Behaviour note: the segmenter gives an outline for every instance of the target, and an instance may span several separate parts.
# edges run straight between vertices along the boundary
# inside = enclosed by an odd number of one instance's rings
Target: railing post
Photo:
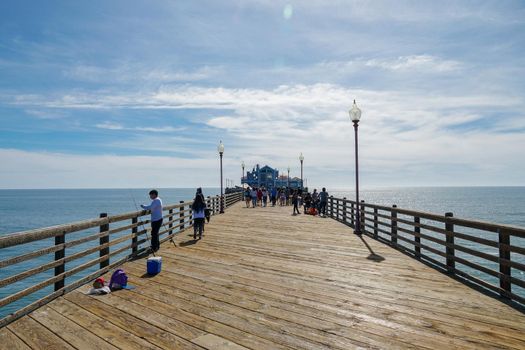
[[[378,237],[378,209],[376,208],[374,208],[374,238],[377,239]]]
[[[138,219],[137,217],[133,217],[132,220],[132,226],[133,224],[132,231],[132,236],[133,234],[132,243],[132,255],[134,255],[137,253],[138,249],[137,243],[138,241],[138,237],[135,235],[138,233],[138,229],[137,225],[138,223]]]
[[[511,280],[510,282],[511,274],[511,268],[508,264],[504,264],[503,260],[510,261],[511,257],[509,248],[510,246],[510,239],[509,234],[502,230],[498,229],[499,243],[499,254],[500,262],[499,260],[500,274],[499,278],[500,282],[500,296],[506,298],[511,298]]]
[[[184,229],[184,208],[185,206],[183,205],[184,201],[180,201],[181,207],[180,205],[179,210],[180,224],[179,231],[183,231]]]
[[[325,210],[325,216],[327,216],[333,218],[334,218],[333,213],[333,208],[334,204],[333,200],[333,196],[331,196],[328,198],[327,207]],[[320,211],[319,213],[319,217],[321,215]]]
[[[422,258],[421,257],[421,249],[420,242],[421,244],[420,229],[420,218],[418,217],[414,217],[414,239],[416,244],[414,244],[415,256],[418,259]]]
[[[360,211],[360,230],[361,234],[366,232],[365,225],[365,205],[364,207],[365,201],[363,200],[361,200]]]
[[[351,216],[350,214],[351,220],[351,227],[355,229],[355,218],[354,220],[356,213],[355,214],[354,202],[351,202]]]
[[[173,209],[170,209],[169,212],[169,222],[168,226],[169,230],[169,235],[170,237],[173,233],[173,228],[172,230],[173,224]]]
[[[392,208],[393,208],[391,212],[391,242],[392,246],[397,247],[397,211],[394,209],[397,208],[397,205],[393,205]]]
[[[55,236],[55,245],[61,245],[65,243],[65,232],[62,232],[62,234]],[[59,265],[54,268],[55,272],[55,276],[57,276],[65,272],[65,264],[63,261],[63,263]],[[63,248],[55,252],[55,261],[57,261],[64,258],[65,256],[65,248]],[[54,291],[58,291],[64,287],[65,279],[63,278],[60,280],[55,282],[54,285]]]
[[[190,216],[189,219],[188,227],[192,227],[193,223],[194,225],[193,218],[193,210],[191,206],[190,205],[188,209],[190,210],[189,213]]]
[[[346,197],[343,197],[343,204],[342,219],[344,224],[346,224]]]
[[[449,273],[453,274],[455,269],[455,259],[454,261],[455,250],[453,246],[454,244],[454,225],[447,220],[446,219],[445,226],[445,230],[447,231],[446,238],[446,244],[447,242],[446,251],[446,262],[448,274]],[[448,212],[444,214],[446,218],[453,217],[453,212]]]
[[[106,231],[109,231],[109,223],[107,224],[100,225],[99,230],[100,233],[107,232],[107,233],[99,238],[99,244],[102,245],[108,243],[109,243],[109,233]],[[102,269],[109,265],[109,247],[105,247],[107,248],[102,248],[99,253],[101,258],[102,257],[107,256],[107,258],[101,261],[99,265],[101,270]],[[101,213],[99,218],[103,218],[107,217],[107,213]]]

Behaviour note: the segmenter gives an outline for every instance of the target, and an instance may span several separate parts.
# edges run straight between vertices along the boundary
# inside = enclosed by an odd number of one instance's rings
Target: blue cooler
[[[147,259],[147,274],[151,275],[155,275],[161,272],[162,261],[162,257],[151,257]]]

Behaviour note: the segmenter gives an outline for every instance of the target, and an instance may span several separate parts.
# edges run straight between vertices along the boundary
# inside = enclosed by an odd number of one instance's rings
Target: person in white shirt
[[[158,191],[153,189],[149,193],[150,198],[152,201],[150,205],[140,205],[143,209],[151,211],[151,248],[153,252],[157,252],[160,247],[159,238],[159,231],[162,224],[163,219],[162,212],[162,202],[158,195]]]

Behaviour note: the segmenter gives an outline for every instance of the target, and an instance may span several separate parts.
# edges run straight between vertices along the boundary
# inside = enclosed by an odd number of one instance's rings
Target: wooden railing
[[[31,295],[38,294],[38,298],[15,310],[0,320],[0,328],[56,298],[86,283],[129,260],[147,251],[149,247],[139,246],[148,241],[149,211],[139,211],[109,216],[103,212],[99,218],[0,236],[0,269],[4,270],[0,283],[0,291],[8,286],[10,293],[3,292],[0,301],[0,309]],[[164,206],[163,225],[159,233],[160,243],[172,240],[174,236],[193,225],[191,205],[193,201],[182,201],[178,204]],[[221,196],[207,197],[207,203],[212,215],[218,214],[220,209]],[[226,208],[242,200],[242,193],[233,193],[224,196],[223,200]],[[26,282],[20,291],[12,292],[14,286],[22,281]],[[27,270],[7,276],[6,270],[16,271],[25,269]],[[28,249],[26,244],[31,244],[36,249]],[[20,250],[28,253],[17,254]],[[85,261],[91,255],[91,260]]]
[[[402,209],[395,205],[391,207],[369,204],[362,201],[358,204],[354,201],[330,197],[328,201],[327,216],[355,228],[356,213],[359,209],[360,225],[362,233],[404,252],[434,267],[459,279],[473,283],[504,298],[525,304],[525,229],[512,226],[455,218],[451,212],[441,215]]]

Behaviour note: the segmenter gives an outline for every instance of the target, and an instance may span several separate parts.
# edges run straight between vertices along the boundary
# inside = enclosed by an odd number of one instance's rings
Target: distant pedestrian
[[[249,187],[247,187],[244,192],[244,198],[246,202],[246,207],[249,208],[250,206],[251,199],[251,195],[250,192],[251,192]]]
[[[310,207],[311,207],[311,203],[312,199],[311,194],[307,192],[304,198],[304,213],[307,214]]]
[[[254,186],[254,189],[253,187],[250,194],[251,196],[252,204],[252,208],[255,208],[257,205],[257,190]]]
[[[201,239],[204,228],[205,213],[206,205],[203,195],[198,193],[195,198],[192,205],[193,217],[194,225],[193,223],[194,231],[194,235],[193,237],[195,241],[197,238],[197,232],[199,235],[199,239]]]
[[[271,191],[271,202],[273,207],[275,207],[277,198],[277,188],[275,187],[273,187]]]
[[[294,215],[300,214],[298,207],[300,200],[299,193],[296,191],[294,191],[292,195],[293,212],[293,216]]]
[[[328,192],[326,192],[326,188],[323,187],[322,190],[323,191],[319,193],[319,198],[320,202],[319,207],[319,216],[321,216],[321,213],[325,218],[326,214],[326,210],[328,198]]]
[[[263,189],[259,188],[257,190],[257,199],[258,205],[259,203],[262,208],[262,190]]]
[[[154,189],[149,192],[150,199],[152,200],[150,205],[140,205],[143,209],[151,211],[151,249],[154,253],[160,248],[159,237],[159,231],[162,224],[163,219],[162,212],[162,202],[158,195],[158,191]]]
[[[285,206],[286,200],[286,195],[284,190],[282,188],[279,192],[279,196],[280,206]]]
[[[267,206],[268,192],[265,187],[264,189],[263,187],[262,192],[262,202],[264,207],[266,207]]]

